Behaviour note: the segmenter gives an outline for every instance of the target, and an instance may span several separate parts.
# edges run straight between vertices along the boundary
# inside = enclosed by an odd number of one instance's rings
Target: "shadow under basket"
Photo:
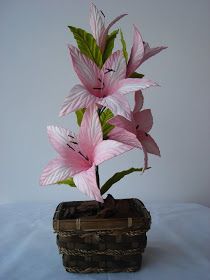
[[[151,221],[151,216],[141,201],[137,199],[120,199],[114,200],[115,206],[111,208],[104,208],[105,203],[101,204],[95,201],[88,201],[66,202],[60,203],[57,207],[53,219],[53,226],[54,230],[57,235],[57,244],[59,249],[59,253],[62,254],[63,264],[67,272],[87,273],[102,272],[132,272],[141,269],[142,255],[147,243],[147,239],[146,232],[150,229]]]

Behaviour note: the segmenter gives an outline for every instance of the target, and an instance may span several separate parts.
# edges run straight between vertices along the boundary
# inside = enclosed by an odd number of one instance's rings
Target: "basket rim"
[[[64,231],[62,232],[75,231],[84,231],[107,230],[119,230],[126,229],[124,230],[130,229],[128,230],[137,229],[141,229],[145,230],[145,232],[149,230],[151,222],[151,217],[150,212],[146,209],[144,205],[139,199],[133,198],[129,198],[125,200],[133,200],[134,203],[137,204],[135,208],[140,207],[143,214],[144,215],[140,217],[136,217],[108,218],[102,218],[84,217],[73,219],[59,219],[59,215],[62,208],[67,202],[61,202],[56,208],[53,218],[53,229],[57,232]],[[75,201],[79,204],[85,201]],[[125,199],[120,199],[123,200]]]

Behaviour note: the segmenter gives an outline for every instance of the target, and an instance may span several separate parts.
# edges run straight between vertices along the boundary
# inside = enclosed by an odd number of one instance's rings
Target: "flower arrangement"
[[[90,26],[92,34],[80,28],[69,26],[79,48],[72,45],[68,46],[74,70],[81,82],[73,87],[64,102],[59,115],[65,116],[72,112],[76,112],[78,125],[80,126],[78,134],[74,134],[70,130],[55,126],[48,126],[47,130],[50,143],[59,155],[56,159],[51,160],[43,171],[40,180],[40,185],[65,184],[76,187],[82,192],[97,201],[103,202],[103,194],[115,183],[126,175],[136,171],[142,172],[148,168],[148,153],[160,156],[159,148],[149,133],[153,124],[151,109],[142,109],[144,100],[142,90],[158,84],[147,78],[142,74],[135,71],[148,59],[167,47],[150,48],[148,43],[144,42],[138,28],[134,25],[133,34],[133,44],[129,57],[126,47],[126,43],[121,30],[117,29],[111,32],[110,30],[114,24],[127,14],[122,14],[106,26],[104,13],[98,10],[95,5],[91,3],[90,10]],[[121,154],[134,148],[138,148],[144,152],[144,168],[132,168],[116,173],[101,187],[100,183],[98,166],[105,161]],[[126,94],[132,94],[135,98],[135,105],[132,111],[126,98]],[[113,51],[115,39],[120,34],[122,50]]]

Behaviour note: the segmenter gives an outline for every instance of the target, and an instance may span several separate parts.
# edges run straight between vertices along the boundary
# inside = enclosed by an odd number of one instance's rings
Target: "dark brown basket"
[[[64,202],[59,204],[56,209],[53,220],[53,227],[57,235],[57,244],[60,252],[63,256],[63,264],[67,272],[91,273],[89,272],[108,272],[137,271],[141,268],[142,254],[146,246],[147,242],[146,232],[150,229],[151,217],[144,205],[139,199],[127,199],[125,200],[114,200],[117,202],[127,202],[129,205],[129,210],[127,214],[122,211],[112,217],[106,218],[102,218],[96,213],[100,212],[100,204],[94,201],[82,202]],[[85,206],[86,212],[85,218],[81,215],[83,206]],[[87,209],[91,209],[89,214]]]

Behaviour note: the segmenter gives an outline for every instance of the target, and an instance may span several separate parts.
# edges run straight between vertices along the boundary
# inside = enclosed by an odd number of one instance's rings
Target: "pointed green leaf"
[[[111,110],[107,108],[107,109],[104,110],[100,115],[100,120],[102,128],[103,133],[103,137],[106,138],[108,134],[112,129],[114,126],[109,124],[109,123],[106,122],[114,116]]]
[[[120,33],[122,46],[123,53],[127,64],[128,61],[128,55],[126,47],[126,42],[125,42],[123,34],[121,30],[120,29]]]
[[[82,29],[73,27],[74,26],[69,26],[69,28],[73,34],[76,41],[77,41],[78,47],[83,54],[84,54],[92,60],[97,64],[97,66],[101,68],[103,63],[102,62],[102,55],[100,49],[97,44],[96,41],[92,35],[92,34],[89,33]]]
[[[140,73],[135,72],[131,74],[130,77],[131,78],[143,78],[144,76],[144,74],[140,74]]]
[[[107,59],[112,53],[113,47],[114,49],[114,42],[117,35],[119,31],[119,29],[112,32],[112,33],[107,36],[107,39],[105,47],[103,54],[103,64]]]
[[[77,118],[77,122],[80,127],[82,121],[85,110],[85,108],[82,109],[80,109],[76,111],[75,112]]]
[[[115,173],[101,188],[101,193],[102,195],[110,189],[112,185],[119,181],[120,180],[125,176],[131,173],[138,171],[138,172],[142,172],[143,170],[143,168],[130,168],[130,169]]]
[[[72,187],[76,187],[76,185],[75,185],[72,177],[65,180],[61,181],[60,181],[56,184],[66,184]]]

